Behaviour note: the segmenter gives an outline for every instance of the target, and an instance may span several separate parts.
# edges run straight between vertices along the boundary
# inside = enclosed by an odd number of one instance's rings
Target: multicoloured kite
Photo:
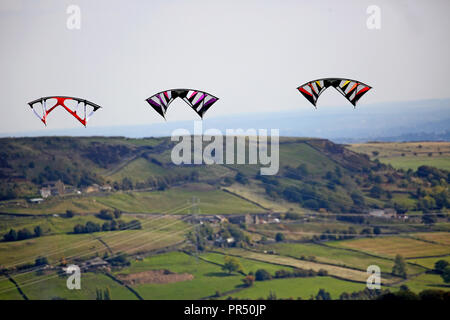
[[[208,93],[202,91],[191,89],[170,89],[158,93],[145,100],[152,106],[152,108],[156,111],[164,118],[168,108],[172,101],[178,97],[182,99],[202,118],[204,114],[218,99],[218,98]]]
[[[102,107],[87,100],[73,97],[61,96],[50,96],[48,97],[43,97],[35,100],[28,103],[31,108],[37,117],[47,126],[47,117],[51,111],[53,111],[56,107],[60,106],[67,110],[68,112],[86,127],[88,119],[92,116],[94,112]],[[40,108],[37,106],[40,104]]]
[[[367,92],[371,89],[371,87],[361,82],[355,80],[338,78],[325,78],[308,82],[302,85],[297,88],[303,96],[311,102],[315,107],[320,94],[324,92],[329,86],[334,87],[338,91],[351,102],[355,108],[356,104],[361,97]]]

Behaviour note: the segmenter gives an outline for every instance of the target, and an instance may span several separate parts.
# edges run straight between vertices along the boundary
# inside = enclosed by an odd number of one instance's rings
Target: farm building
[[[108,262],[98,257],[91,259],[84,262],[80,265],[80,269],[83,270],[90,270],[94,269],[103,268],[109,266]]]
[[[388,208],[386,209],[379,209],[370,211],[369,214],[371,216],[381,218],[395,218],[397,215],[397,213],[395,209]]]

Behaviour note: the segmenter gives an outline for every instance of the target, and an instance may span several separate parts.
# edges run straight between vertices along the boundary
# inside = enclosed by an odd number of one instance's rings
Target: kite
[[[319,97],[329,86],[333,87],[345,97],[356,109],[356,104],[361,97],[367,92],[371,89],[371,87],[361,82],[355,80],[338,78],[325,78],[323,79],[319,79],[305,83],[297,88],[304,97],[309,101],[316,107],[316,104]]]
[[[56,107],[60,106],[67,110],[68,112],[86,127],[88,119],[92,116],[94,112],[102,107],[87,100],[73,97],[61,96],[51,96],[47,97],[43,97],[35,100],[28,103],[31,108],[37,117],[47,126],[47,117],[51,111],[53,111]],[[37,106],[40,104],[40,108]],[[41,111],[41,114],[38,112]]]
[[[164,119],[167,110],[172,101],[178,97],[182,99],[202,118],[203,118],[204,113],[219,99],[208,93],[202,91],[191,89],[170,89],[158,93],[150,97],[146,100],[156,112],[158,112]]]

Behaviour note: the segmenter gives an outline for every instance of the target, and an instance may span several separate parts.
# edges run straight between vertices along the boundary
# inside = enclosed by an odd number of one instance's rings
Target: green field
[[[52,273],[38,276],[34,272],[23,276],[19,279],[15,279],[27,297],[32,300],[49,300],[59,298],[74,300],[96,300],[96,289],[110,289],[112,299],[123,300],[133,300],[138,298],[127,289],[103,274],[99,273],[81,273],[81,290],[69,290],[66,284],[67,276],[60,277],[53,272]],[[17,299],[18,291],[14,286],[13,290],[9,290],[0,291],[0,296],[4,299]],[[0,289],[2,286],[2,282],[0,282]]]
[[[241,285],[243,276],[239,274],[228,274],[222,271],[221,267],[204,261],[180,252],[171,252],[169,253],[152,256],[141,261],[134,261],[130,267],[120,271],[116,274],[127,274],[150,270],[156,270],[167,269],[173,272],[180,273],[188,273],[193,275],[195,279],[185,281],[163,284],[141,284],[134,287],[143,298],[151,300],[156,299],[198,299],[214,295],[216,291],[223,292],[232,290]]]
[[[18,213],[53,214],[63,214],[67,210],[71,210],[77,213],[94,213],[98,212],[102,209],[118,209],[125,212],[140,213],[179,213],[184,214],[188,213],[188,207],[191,202],[193,197],[200,199],[199,207],[202,214],[258,213],[264,210],[252,203],[213,187],[201,184],[193,184],[188,188],[172,188],[165,191],[143,192],[129,192],[115,193],[103,196],[89,196],[82,198],[55,198],[45,201],[41,204],[25,207],[5,207],[1,209],[5,212]],[[181,207],[186,207],[186,210],[175,210]]]
[[[22,296],[20,294],[13,283],[7,278],[4,276],[0,276],[0,300],[23,300]]]
[[[352,151],[368,154],[373,159],[378,159],[384,163],[390,164],[394,167],[400,169],[412,169],[416,170],[419,166],[426,165],[436,167],[441,169],[450,170],[450,142],[409,142],[401,143],[396,142],[392,143],[374,143],[354,144],[348,147]],[[373,152],[378,153],[376,156]]]
[[[11,242],[0,242],[0,266],[7,267],[15,266],[29,263],[33,263],[38,256],[46,256],[51,263],[59,262],[62,257],[68,258],[73,257],[82,257],[86,259],[97,254],[102,255],[107,251],[103,244],[94,238],[92,234],[81,234],[77,235],[71,234],[70,235],[62,234]]]
[[[178,217],[167,216],[165,217],[158,217],[140,218],[142,230],[127,230],[103,232],[98,232],[90,234],[58,234],[48,235],[37,238],[12,242],[0,242],[0,266],[6,267],[15,266],[27,263],[34,263],[35,259],[40,255],[46,256],[51,263],[59,262],[63,257],[71,261],[78,258],[85,259],[97,255],[101,256],[110,249],[115,253],[120,252],[133,253],[152,250],[172,245],[180,242],[184,240],[185,233],[189,231],[189,225],[184,222],[179,220]],[[70,219],[58,218],[49,218],[63,223],[64,231],[73,231],[73,227],[76,223],[94,219],[101,220],[93,217],[76,217]],[[123,221],[130,221],[133,217],[124,217]],[[109,247],[109,249],[101,242],[97,239],[102,239]],[[39,218],[42,220],[49,220],[46,218]]]
[[[282,243],[263,246],[261,249],[266,250],[272,250],[281,255],[289,256],[299,258],[303,256],[307,259],[311,257],[315,257],[315,261],[325,263],[360,269],[361,271],[366,271],[368,266],[373,265],[378,265],[383,273],[391,273],[393,265],[393,261],[388,259],[384,259],[371,256],[364,253],[351,251],[339,248],[327,247],[322,245],[310,244],[302,244]],[[408,265],[408,273],[418,273],[424,270],[423,269],[412,265]]]
[[[450,170],[450,157],[441,157],[437,158],[423,157],[412,158],[406,157],[394,157],[380,160],[384,163],[390,164],[394,167],[400,169],[411,169],[415,170],[419,167],[423,165],[431,166],[436,167],[441,169]]]
[[[286,239],[291,240],[300,240],[311,239],[314,235],[319,236],[324,232],[328,230],[347,231],[351,225],[358,233],[365,227],[363,225],[351,224],[334,221],[322,221],[312,218],[306,223],[291,223],[269,224],[252,225],[248,227],[249,230],[263,234],[270,238],[274,238],[277,232],[281,232],[285,234]]]
[[[253,260],[242,258],[237,258],[241,264],[243,268],[243,272],[247,274],[251,272],[255,273],[258,269],[264,269],[273,275],[276,271],[281,270],[292,270],[293,268],[287,266],[283,266],[271,264]],[[223,265],[224,259],[226,255],[217,253],[207,253],[201,255],[202,258],[209,261]]]
[[[440,276],[435,274],[421,274],[421,275],[413,278],[401,283],[407,286],[411,290],[417,293],[421,291],[430,289],[441,290],[450,290],[450,286],[447,284],[445,284]]]
[[[157,217],[159,218],[145,219],[141,219],[142,230],[128,230],[113,232],[102,232],[95,235],[101,238],[112,250],[115,253],[121,252],[131,254],[142,252],[145,252],[170,246],[184,241],[186,233],[192,228],[185,222],[181,221],[178,217]]]
[[[193,171],[199,173],[199,179],[202,180],[219,179],[226,176],[232,176],[233,172],[224,166],[216,165],[210,165],[199,170],[194,167],[187,167],[171,165],[169,166],[161,166],[143,158],[138,158],[131,161],[116,172],[108,176],[108,180],[121,182],[123,178],[127,178],[137,182],[145,182],[151,180],[155,181],[166,176],[185,176],[190,175]],[[152,158],[158,159],[158,161],[162,161],[170,163],[170,152],[169,155],[164,154],[160,155],[156,155]]]
[[[228,254],[263,262],[302,269],[318,271],[322,269],[327,271],[329,275],[332,275],[339,278],[362,282],[365,282],[367,278],[366,272],[358,270],[316,262],[308,261],[275,254],[267,254],[235,248],[231,248],[222,251]],[[390,278],[387,282],[393,281]]]
[[[429,269],[434,269],[434,266],[437,261],[442,260],[446,261],[450,263],[450,256],[445,256],[443,257],[424,258],[418,259],[409,259],[406,261],[413,263],[421,265]]]
[[[345,292],[349,293],[357,291],[364,290],[365,285],[341,280],[329,277],[315,277],[311,278],[301,278],[277,279],[266,281],[255,282],[253,286],[251,287],[230,295],[232,298],[249,299],[267,299],[270,293],[275,293],[277,298],[291,298],[296,299],[300,297],[303,299],[308,299],[312,296],[315,296],[320,289],[324,289],[330,293],[332,299],[338,299],[341,293]]]
[[[102,225],[105,221],[92,214],[87,215],[76,215],[71,218],[64,218],[64,216],[59,216],[55,217],[51,215],[48,215],[44,217],[40,216],[25,216],[17,217],[2,215],[0,215],[0,236],[12,229],[19,230],[25,228],[29,229],[31,232],[37,226],[41,226],[42,229],[45,235],[67,233],[73,232],[74,225],[80,224],[84,225],[89,221]],[[129,222],[132,218],[126,215],[122,215],[120,219],[125,222]]]
[[[312,174],[321,174],[327,171],[332,171],[336,167],[336,163],[335,163],[329,158],[306,143],[289,143],[287,144],[280,144],[280,159],[282,159],[280,165],[284,166],[297,167],[302,164],[306,164],[308,168]]]

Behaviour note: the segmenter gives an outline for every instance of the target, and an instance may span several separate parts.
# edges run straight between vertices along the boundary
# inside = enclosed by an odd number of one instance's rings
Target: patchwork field
[[[59,262],[62,257],[68,258],[73,257],[82,257],[86,259],[96,255],[103,255],[107,250],[103,244],[94,238],[92,234],[82,234],[78,235],[70,234],[62,234],[11,242],[0,242],[0,266],[5,267],[11,267],[28,263],[34,263],[36,258],[44,254],[52,264]]]
[[[411,236],[415,237],[440,244],[448,246],[450,246],[450,233],[446,232],[437,232],[433,233],[422,233],[412,234]]]
[[[384,273],[390,273],[394,264],[392,260],[388,259],[384,259],[368,255],[362,252],[351,251],[335,247],[328,247],[323,245],[311,244],[302,244],[282,243],[263,246],[261,249],[274,251],[278,254],[298,258],[304,257],[306,259],[311,259],[312,256],[315,260],[315,261],[325,263],[360,269],[362,271],[366,271],[368,266],[373,265],[379,266]],[[413,265],[408,265],[407,268],[409,273],[418,273],[424,271],[424,269]]]
[[[260,253],[239,249],[232,248],[224,251],[228,254],[264,262],[287,266],[303,269],[318,271],[321,269],[327,270],[328,274],[337,277],[350,280],[364,282],[364,284],[367,279],[367,272],[335,266],[308,261],[301,260],[289,257],[277,255]]]
[[[140,218],[142,230],[127,230],[103,232],[98,232],[90,234],[62,234],[48,235],[37,238],[12,242],[0,242],[0,266],[7,267],[15,266],[28,263],[34,263],[35,259],[39,256],[39,252],[46,256],[51,263],[57,263],[63,258],[72,261],[75,259],[86,259],[95,255],[102,256],[106,253],[117,252],[133,253],[152,250],[169,246],[180,242],[185,239],[185,233],[189,231],[189,226],[178,217],[172,216],[161,216],[157,217],[150,217]],[[71,219],[51,218],[62,220],[67,226],[63,227],[69,229],[68,223],[73,219],[71,230],[73,230],[73,226],[82,219],[93,220],[85,217],[75,217]],[[125,222],[130,220],[134,217],[124,217]]]
[[[239,274],[229,274],[222,271],[221,267],[204,261],[180,252],[169,252],[171,253],[157,255],[147,258],[142,261],[134,261],[129,268],[120,271],[121,274],[132,274],[148,270],[161,270],[166,269],[181,274],[185,273],[193,276],[192,280],[183,281],[163,284],[142,284],[134,286],[134,289],[145,299],[198,299],[214,295],[216,291],[223,292],[232,290],[242,283],[241,280],[243,276]]]
[[[431,243],[404,237],[381,237],[377,238],[367,238],[354,240],[350,240],[330,243],[330,245],[352,249],[390,258],[392,258],[399,254],[406,258],[421,257],[433,256],[450,254],[450,247],[444,245]]]
[[[248,227],[248,230],[263,234],[270,238],[274,238],[277,233],[279,232],[283,233],[288,240],[300,240],[311,239],[315,235],[319,236],[327,230],[348,231],[350,226],[354,228],[357,233],[358,233],[365,227],[361,225],[351,225],[347,223],[343,223],[336,221],[331,222],[329,221],[321,221],[317,219],[311,218],[305,223],[291,223],[269,224],[252,225]]]
[[[255,213],[259,213],[264,210],[250,202],[231,194],[205,184],[193,184],[187,189],[175,187],[165,191],[143,192],[128,192],[108,194],[103,196],[89,196],[81,198],[73,197],[54,198],[45,201],[41,204],[33,205],[25,205],[21,207],[14,206],[1,208],[2,212],[14,213],[47,214],[63,214],[67,210],[71,210],[77,213],[96,213],[103,209],[118,209],[125,212],[140,213],[159,213],[170,212],[179,207],[187,206],[192,202],[192,198],[196,197],[200,199],[199,207],[201,212],[205,214]],[[188,213],[188,209],[177,213]]]

